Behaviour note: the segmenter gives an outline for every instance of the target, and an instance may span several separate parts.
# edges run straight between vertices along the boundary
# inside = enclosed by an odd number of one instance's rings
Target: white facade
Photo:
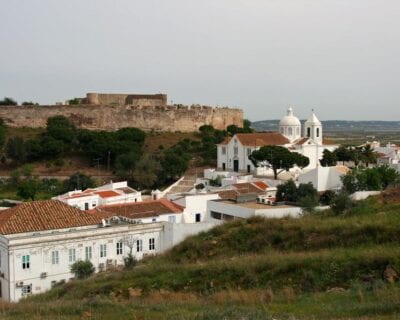
[[[184,223],[189,224],[202,222],[206,222],[207,204],[209,200],[219,199],[219,197],[217,193],[210,193],[206,194],[188,194],[184,195],[172,200],[171,201],[179,205],[184,208],[182,215],[183,215],[183,219]]]
[[[343,166],[336,166],[334,167],[318,167],[314,169],[304,173],[299,176],[298,181],[300,183],[312,183],[315,189],[319,192],[329,190],[339,190],[342,186],[341,177],[346,174],[349,169]]]
[[[142,197],[141,192],[134,190],[127,185],[127,181],[121,181],[123,182],[110,183],[96,188],[84,190],[86,191],[78,190],[73,191],[51,198],[54,200],[58,200],[74,207],[84,210],[90,210],[99,206],[116,204],[140,202],[142,201]]]
[[[163,231],[163,224],[157,223],[140,225],[130,224],[118,224],[107,227],[91,226],[77,228],[25,233],[6,235],[0,235],[0,250],[1,260],[0,264],[1,276],[1,299],[7,301],[17,301],[24,296],[43,292],[49,289],[56,283],[70,280],[74,275],[70,273],[70,265],[79,260],[90,260],[96,268],[96,272],[123,265],[123,257],[126,257],[130,250],[128,246],[128,239],[134,241],[132,253],[138,260],[146,255],[160,253],[163,249],[160,235]]]
[[[268,218],[298,217],[302,214],[302,210],[300,207],[286,206],[273,206],[265,204],[247,203],[235,203],[234,201],[216,200],[208,202],[208,209],[207,213],[211,220],[215,219],[222,220],[230,220],[239,218],[246,219],[255,216],[262,216]]]

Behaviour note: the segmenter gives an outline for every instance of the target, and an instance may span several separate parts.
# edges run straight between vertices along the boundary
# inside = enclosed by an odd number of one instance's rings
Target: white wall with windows
[[[235,136],[226,144],[222,145],[217,145],[217,164],[218,168],[224,171],[226,170],[235,171],[236,168],[241,172],[252,172],[255,168],[251,161],[247,157],[255,150],[260,148],[255,146],[243,146],[239,140]],[[235,165],[236,162],[237,168]]]
[[[56,283],[69,280],[74,277],[69,268],[77,260],[90,260],[96,268],[96,272],[123,265],[123,258],[127,256],[132,249],[132,253],[136,259],[141,259],[146,255],[159,253],[162,247],[161,236],[164,227],[160,222],[151,224],[120,224],[107,227],[97,227],[97,226],[58,230],[34,233],[29,233],[9,235],[0,235],[0,265],[1,299],[7,301],[18,301],[22,296],[43,292],[49,289]]]

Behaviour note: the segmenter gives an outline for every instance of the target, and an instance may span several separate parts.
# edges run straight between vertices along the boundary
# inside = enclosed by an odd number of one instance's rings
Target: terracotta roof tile
[[[106,198],[113,197],[121,195],[120,194],[114,191],[109,190],[105,191],[96,191],[92,193],[99,195],[102,198]]]
[[[157,200],[142,202],[110,205],[100,206],[93,210],[109,217],[114,216],[123,216],[132,219],[136,219],[148,217],[157,216],[164,214],[178,213],[182,213],[182,207],[179,206],[166,199]]]
[[[56,200],[48,200],[42,201],[26,202],[9,209],[0,212],[0,234],[10,234],[48,230],[52,230],[91,225],[98,225],[101,221],[101,216],[90,214]]]
[[[262,133],[250,133],[236,134],[237,139],[245,146],[256,146],[277,145],[284,145],[289,143],[289,140],[281,134],[277,132],[266,132]]]
[[[234,136],[245,146],[256,146],[277,145],[284,145],[289,143],[289,140],[281,134],[277,132],[262,132],[260,133],[239,133]],[[231,141],[232,137],[227,137],[224,141],[220,143],[222,145],[227,144]]]

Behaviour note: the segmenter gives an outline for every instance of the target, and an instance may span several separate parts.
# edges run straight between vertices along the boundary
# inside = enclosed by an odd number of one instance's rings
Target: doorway
[[[235,172],[238,172],[239,170],[239,160],[234,160],[233,163],[234,168],[233,168]]]

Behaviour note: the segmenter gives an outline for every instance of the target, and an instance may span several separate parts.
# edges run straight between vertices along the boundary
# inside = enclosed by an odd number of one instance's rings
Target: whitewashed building
[[[255,168],[253,164],[248,158],[251,153],[263,146],[273,145],[286,147],[293,152],[297,152],[309,158],[310,162],[306,169],[312,169],[317,167],[325,149],[332,151],[339,146],[323,138],[322,125],[313,111],[309,118],[304,124],[303,136],[301,134],[302,130],[300,120],[294,116],[293,109],[289,108],[286,116],[282,118],[279,124],[279,132],[247,133],[240,133],[226,139],[222,143],[217,145],[217,165],[219,170],[252,173],[259,174],[268,174],[266,170],[262,170],[262,168]]]
[[[312,183],[315,189],[319,192],[330,190],[337,190],[341,189],[342,185],[341,177],[347,174],[350,170],[347,166],[337,165],[339,166],[325,167],[321,167],[321,166],[306,172],[300,175],[298,179],[298,183]]]
[[[74,207],[84,210],[90,210],[99,206],[106,205],[141,202],[142,200],[141,192],[129,187],[126,181],[114,182],[95,188],[86,189],[85,191],[79,190],[72,191],[52,198],[54,200],[58,200]]]

